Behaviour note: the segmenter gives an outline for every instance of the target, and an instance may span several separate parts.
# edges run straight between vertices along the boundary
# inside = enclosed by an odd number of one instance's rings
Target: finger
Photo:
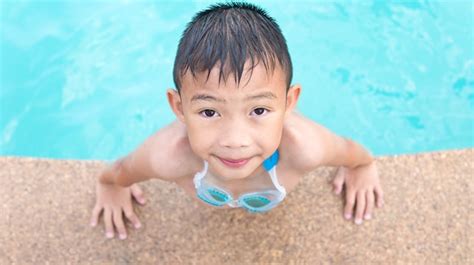
[[[375,189],[375,191],[377,195],[377,207],[379,208],[383,206],[384,202],[384,193],[381,188],[380,186],[376,186]]]
[[[362,224],[362,220],[363,214],[365,210],[366,206],[366,191],[359,191],[357,194],[356,210],[355,217],[355,223],[358,224]]]
[[[112,211],[109,207],[105,207],[104,212],[104,217],[106,236],[108,238],[113,238],[114,236],[114,230],[112,220]]]
[[[134,212],[133,211],[132,207],[124,207],[124,213],[126,217],[133,225],[136,229],[140,228],[141,226],[141,224],[138,218]]]
[[[353,190],[351,190],[346,192],[346,202],[345,206],[344,213],[345,218],[349,220],[352,216],[353,210],[355,203],[355,194]]]
[[[137,185],[133,185],[131,188],[131,191],[134,198],[142,205],[146,203],[146,201],[144,197],[142,189]]]
[[[344,175],[343,175],[341,170],[339,169],[337,174],[333,181],[333,185],[334,191],[335,194],[339,194],[342,190],[342,189],[344,182]]]
[[[100,213],[102,212],[102,206],[101,208],[99,204],[96,204],[92,212],[92,215],[90,223],[92,227],[95,227],[97,225]]]
[[[125,227],[123,220],[122,209],[120,208],[113,210],[113,217],[114,223],[117,229],[119,236],[120,239],[126,239],[127,235]]]
[[[364,219],[368,220],[371,219],[372,215],[372,213],[374,206],[374,192],[373,190],[369,190],[367,193],[366,197],[367,201],[366,204],[366,208],[364,216]]]

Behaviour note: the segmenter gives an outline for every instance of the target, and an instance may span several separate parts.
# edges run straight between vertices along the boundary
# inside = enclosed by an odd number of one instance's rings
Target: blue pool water
[[[87,1],[0,1],[1,78],[0,155],[87,159],[114,159],[129,152],[154,132],[175,119],[164,96],[166,89],[172,87],[172,67],[178,41],[184,28],[194,14],[215,1]],[[474,64],[473,53],[473,6],[472,1],[273,1],[253,1],[267,10],[279,23],[288,42],[294,66],[294,83],[302,83],[303,89],[298,106],[302,113],[337,133],[362,143],[376,155],[402,154],[473,147]]]

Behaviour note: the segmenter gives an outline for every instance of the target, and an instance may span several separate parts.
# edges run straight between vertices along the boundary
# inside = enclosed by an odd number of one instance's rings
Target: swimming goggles
[[[270,175],[273,183],[278,190],[268,190],[245,193],[241,195],[236,199],[234,199],[230,192],[209,182],[204,178],[207,174],[208,169],[208,165],[207,161],[204,161],[204,169],[196,174],[194,178],[194,182],[196,190],[197,197],[209,204],[213,206],[220,207],[228,204],[231,207],[241,207],[252,213],[263,213],[275,207],[286,197],[286,189],[278,183],[276,172],[276,165],[278,161],[278,149],[270,158],[264,161],[264,167]]]

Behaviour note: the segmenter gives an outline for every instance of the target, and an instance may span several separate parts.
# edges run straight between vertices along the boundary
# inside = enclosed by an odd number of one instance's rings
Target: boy
[[[297,84],[290,86],[292,75],[292,65],[286,42],[277,23],[261,9],[253,5],[245,3],[227,3],[214,5],[196,15],[185,30],[179,44],[173,71],[176,90],[168,89],[167,94],[168,102],[178,119],[149,138],[133,152],[116,162],[99,176],[97,184],[97,201],[92,214],[92,226],[96,225],[100,214],[103,209],[107,237],[113,237],[115,225],[122,240],[126,238],[126,231],[121,212],[138,228],[140,223],[132,208],[132,196],[143,205],[145,202],[142,191],[135,183],[154,178],[175,182],[200,203],[223,208],[241,207],[251,212],[265,212],[277,206],[297,184],[301,177],[320,166],[340,166],[333,181],[335,194],[340,194],[344,183],[346,191],[345,217],[350,220],[355,209],[355,222],[360,224],[363,218],[370,220],[374,205],[382,206],[383,194],[373,157],[360,144],[336,135],[294,110],[302,87]]]

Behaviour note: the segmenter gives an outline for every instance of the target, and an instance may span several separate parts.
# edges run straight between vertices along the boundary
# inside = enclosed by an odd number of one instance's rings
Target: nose
[[[251,142],[250,129],[249,131],[248,125],[246,125],[244,121],[240,121],[235,119],[230,122],[225,126],[223,128],[220,139],[220,144],[221,146],[234,149],[239,148],[246,147],[250,146]]]

